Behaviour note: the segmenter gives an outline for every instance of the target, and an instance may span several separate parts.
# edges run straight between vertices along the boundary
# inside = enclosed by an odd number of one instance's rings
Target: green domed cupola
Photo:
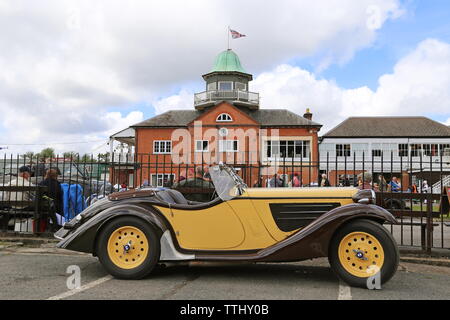
[[[239,58],[236,53],[235,53],[230,49],[229,49],[220,53],[216,58],[215,63],[213,68],[210,72],[233,71],[237,72],[246,73],[241,64]]]
[[[252,79],[252,75],[246,72],[242,66],[238,55],[230,49],[221,52],[216,58],[212,70],[208,73],[203,75],[206,85],[206,91],[195,94],[194,99],[194,104],[196,109],[203,109],[216,103],[222,101],[228,101],[236,105],[243,106],[253,109],[259,109],[259,93],[249,92],[248,84]]]

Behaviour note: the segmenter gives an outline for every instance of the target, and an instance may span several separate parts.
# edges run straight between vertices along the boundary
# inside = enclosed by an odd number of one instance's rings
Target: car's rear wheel
[[[340,279],[352,286],[359,287],[368,287],[368,278],[379,275],[381,284],[386,283],[395,273],[397,269],[399,261],[399,255],[396,243],[392,236],[383,226],[376,222],[364,219],[359,219],[350,222],[339,229],[332,239],[329,251],[329,261],[332,268]]]
[[[158,240],[157,234],[152,226],[148,223],[138,218],[132,217],[122,217],[113,220],[104,227],[99,235],[97,243],[97,253],[100,261],[104,268],[112,275],[117,278],[126,279],[139,279],[144,277],[152,271],[158,261],[160,254],[160,244]]]

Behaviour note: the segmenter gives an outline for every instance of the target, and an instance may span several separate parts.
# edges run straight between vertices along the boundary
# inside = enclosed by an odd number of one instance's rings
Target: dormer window
[[[218,122],[229,122],[233,121],[232,117],[228,114],[227,113],[223,113],[219,115],[216,120]]]

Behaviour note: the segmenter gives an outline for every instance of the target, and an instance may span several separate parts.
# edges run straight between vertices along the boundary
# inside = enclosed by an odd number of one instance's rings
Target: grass
[[[425,203],[421,204],[423,205],[419,204],[413,204],[412,207],[412,211],[427,211],[427,204]],[[440,207],[439,203],[433,203],[433,212],[438,212],[440,211]]]
[[[420,212],[421,211],[426,212],[427,210],[427,203],[422,203],[422,205],[419,203],[417,203],[412,205],[412,211]],[[450,214],[446,215],[442,216],[444,217],[434,218],[433,220],[438,222],[440,221],[449,222],[450,220]],[[432,208],[433,208],[433,212],[440,212],[440,206],[439,202],[435,202],[437,203],[433,203]],[[407,206],[408,208],[408,203]]]

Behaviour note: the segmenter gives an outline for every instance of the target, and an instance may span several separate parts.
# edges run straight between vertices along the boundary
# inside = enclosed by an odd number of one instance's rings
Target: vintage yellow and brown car
[[[180,192],[170,189],[141,189],[115,193],[93,204],[74,219],[63,226],[55,235],[60,241],[58,247],[76,251],[91,253],[98,258],[105,269],[115,277],[125,279],[137,279],[147,276],[159,262],[204,261],[291,262],[320,257],[328,257],[331,266],[339,278],[353,286],[365,287],[368,279],[378,275],[384,284],[396,273],[399,259],[398,247],[391,234],[383,227],[383,223],[397,223],[391,213],[375,204],[375,193],[371,190],[359,190],[355,188],[248,188],[232,168],[224,165],[218,165],[210,168],[210,174],[217,194],[213,200],[203,203],[188,201]]]

